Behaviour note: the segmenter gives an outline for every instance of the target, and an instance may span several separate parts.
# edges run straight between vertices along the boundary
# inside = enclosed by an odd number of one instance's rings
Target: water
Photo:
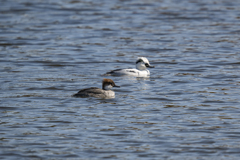
[[[240,111],[239,93],[240,87],[240,51],[239,46],[240,20],[240,1],[210,0],[201,1],[195,0],[177,1],[173,0],[129,1],[108,0],[100,1],[80,1],[76,0],[62,1],[57,0],[45,1],[8,0],[1,2],[0,9],[0,79],[1,85],[0,114],[1,118],[0,123],[0,157],[4,159],[65,159],[69,158],[82,159],[191,159],[237,159],[240,155]],[[102,78],[112,78],[121,88],[115,89],[116,99],[76,98],[70,96],[82,88],[91,87],[101,87]],[[151,78],[116,77],[104,76],[103,74],[113,69],[135,67],[135,61],[138,56],[146,56],[155,68],[150,70]]]

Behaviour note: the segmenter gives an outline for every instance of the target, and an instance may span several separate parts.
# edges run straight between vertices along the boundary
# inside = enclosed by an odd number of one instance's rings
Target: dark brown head
[[[114,81],[110,79],[105,79],[104,77],[102,84],[102,89],[105,90],[109,90],[113,87],[119,87],[121,86],[117,86],[114,82]]]

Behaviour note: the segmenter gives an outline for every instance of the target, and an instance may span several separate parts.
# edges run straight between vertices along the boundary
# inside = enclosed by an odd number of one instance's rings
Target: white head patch
[[[146,59],[148,58],[142,57],[138,57],[137,61],[136,62],[136,68],[139,70],[146,70],[147,68],[145,64],[146,64],[150,65],[148,60]]]
[[[110,84],[105,84],[104,86],[104,90],[110,90],[113,86]]]

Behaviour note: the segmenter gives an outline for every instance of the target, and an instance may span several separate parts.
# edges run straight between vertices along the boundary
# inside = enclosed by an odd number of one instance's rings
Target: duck
[[[145,57],[138,57],[136,61],[136,69],[121,69],[111,70],[111,71],[106,73],[106,75],[115,76],[126,76],[143,77],[149,77],[150,75],[150,71],[146,68],[154,68],[155,66],[150,65],[150,64],[147,58]]]
[[[118,88],[121,86],[117,86],[112,79],[108,79],[104,78],[102,82],[102,89],[95,87],[88,88],[82,89],[77,93],[71,96],[75,97],[79,97],[83,98],[90,97],[100,98],[104,99],[115,98],[115,92],[111,90],[113,86],[114,87],[118,87]]]

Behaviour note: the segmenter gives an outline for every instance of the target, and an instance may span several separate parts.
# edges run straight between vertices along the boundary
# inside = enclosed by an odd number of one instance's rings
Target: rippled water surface
[[[36,0],[32,1],[24,0],[7,0],[0,3],[0,80],[1,84],[0,105],[0,157],[6,159],[41,159],[45,158],[56,159],[65,159],[69,158],[82,159],[196,159],[238,159],[240,155],[240,102],[239,98],[240,90],[240,1],[218,0],[187,0],[183,1],[173,0],[105,0],[101,1],[87,0],[52,0],[48,1]],[[101,87],[102,78],[112,78],[121,88],[115,89],[116,99],[74,98],[70,96],[79,90],[88,87]],[[104,76],[104,73],[113,69],[134,67],[137,56],[146,56],[155,68],[150,69],[151,78],[118,77]]]

